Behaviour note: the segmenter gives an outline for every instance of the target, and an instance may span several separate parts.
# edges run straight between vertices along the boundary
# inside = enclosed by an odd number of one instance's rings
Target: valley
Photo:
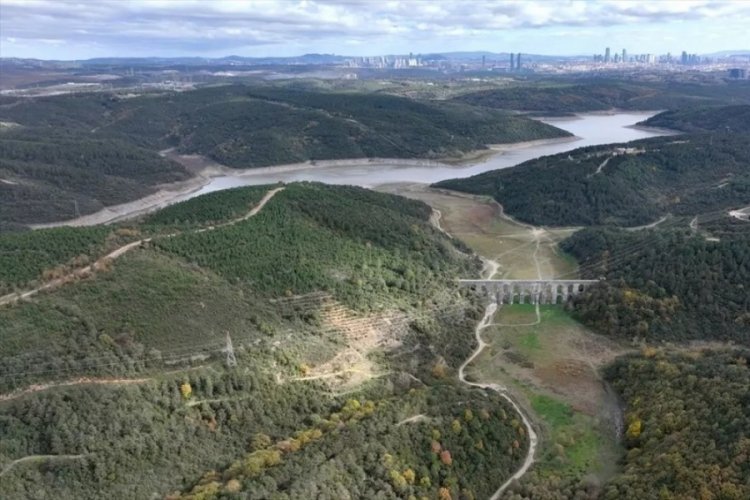
[[[539,449],[531,449],[528,467],[535,460],[537,474],[544,476],[593,477],[603,483],[615,474],[617,458],[621,452],[618,442],[622,431],[622,417],[620,404],[601,375],[601,370],[621,354],[632,351],[632,346],[612,341],[594,333],[568,316],[560,306],[521,304],[491,305],[478,329],[479,347],[463,366],[462,374],[471,384],[496,388],[509,394],[519,406],[519,410],[529,414],[539,438]],[[379,188],[423,201],[439,211],[441,227],[464,242],[492,265],[485,277],[500,279],[539,279],[577,276],[577,263],[559,249],[559,243],[575,232],[576,228],[538,228],[517,222],[503,214],[502,209],[493,199],[430,188],[423,185],[407,184],[384,186]]]
[[[646,86],[566,86],[482,91],[426,102],[382,93],[326,92],[286,83],[209,87],[180,94],[157,93],[120,100],[97,94],[0,101],[0,119],[22,125],[0,131],[0,206],[0,489],[11,498],[42,498],[50,490],[64,500],[102,497],[191,499],[406,498],[543,500],[623,498],[676,498],[739,499],[747,492],[747,374],[750,322],[746,105],[691,110],[694,94]],[[459,286],[459,278],[493,279],[586,279],[599,281],[561,305],[498,304],[496,298]],[[505,109],[503,102],[540,102],[528,110],[566,116],[537,119]],[[678,109],[664,113],[611,111],[613,105],[640,110],[652,102],[678,102]],[[689,448],[694,432],[711,454]],[[651,489],[647,477],[656,462],[660,464]]]

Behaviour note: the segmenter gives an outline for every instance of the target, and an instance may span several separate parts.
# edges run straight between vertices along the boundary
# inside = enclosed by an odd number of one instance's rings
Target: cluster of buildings
[[[500,52],[496,53],[464,53],[389,55],[357,57],[349,58],[344,62],[344,66],[353,70],[357,68],[384,70],[416,69],[427,70],[435,70],[444,73],[484,72],[507,73],[526,73],[530,72],[560,74],[583,72],[607,72],[614,71],[631,73],[641,75],[653,72],[707,73],[724,74],[727,79],[746,79],[750,68],[750,54],[739,54],[703,56],[684,51],[680,54],[629,54],[626,48],[616,52],[607,46],[603,54],[595,54],[592,58],[585,56],[550,56]],[[356,71],[350,74],[356,77]]]
[[[593,59],[594,63],[613,64],[631,63],[648,64],[673,64],[690,65],[709,64],[713,62],[710,58],[702,58],[696,54],[689,54],[685,51],[678,57],[674,56],[670,53],[663,55],[645,54],[629,55],[624,47],[621,52],[612,53],[611,49],[608,46],[603,54],[594,54]]]
[[[425,61],[419,56],[415,56],[410,53],[409,56],[382,56],[356,57],[348,60],[346,64],[348,67],[365,68],[390,69],[397,69],[421,67],[425,65]]]
[[[514,54],[510,52],[510,65],[509,67],[511,71],[520,71],[522,68],[521,53],[517,53],[515,57],[515,65],[514,62]]]

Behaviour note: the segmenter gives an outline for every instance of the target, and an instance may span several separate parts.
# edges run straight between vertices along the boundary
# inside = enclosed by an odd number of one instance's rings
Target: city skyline
[[[177,57],[188,56],[219,57],[231,55],[250,57],[285,57],[311,53],[333,53],[346,56],[376,56],[385,54],[432,53],[463,51],[513,52],[567,56],[591,56],[593,47],[612,47],[615,54],[626,46],[628,54],[711,53],[726,50],[749,50],[750,46],[747,23],[750,18],[750,2],[702,0],[650,2],[636,1],[540,1],[472,2],[470,10],[465,2],[445,0],[441,2],[397,1],[378,3],[341,0],[291,1],[278,0],[201,2],[194,0],[135,0],[127,2],[104,1],[95,3],[40,0],[3,0],[0,4],[0,56],[66,60],[100,57]],[[119,30],[110,30],[115,23]]]

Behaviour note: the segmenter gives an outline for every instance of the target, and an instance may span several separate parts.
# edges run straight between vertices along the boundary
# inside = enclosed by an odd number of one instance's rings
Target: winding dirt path
[[[529,448],[522,465],[507,481],[500,486],[490,498],[490,500],[497,500],[508,487],[516,480],[520,479],[534,463],[534,459],[539,440],[530,420],[520,406],[509,394],[507,387],[493,383],[479,383],[466,380],[466,367],[477,358],[487,345],[481,335],[482,330],[493,325],[492,319],[499,305],[492,298],[486,309],[483,317],[475,329],[475,338],[477,342],[477,347],[473,352],[462,364],[459,369],[458,375],[461,382],[470,386],[493,390],[510,403],[516,412],[520,415],[529,438]],[[544,231],[535,227],[532,231],[535,239],[535,248],[533,257],[538,277],[542,279],[541,267],[538,257],[540,245],[540,239]],[[495,260],[483,259],[485,264],[485,270],[488,274],[488,278],[494,275],[499,265]],[[528,326],[539,324],[541,320],[539,304],[535,305],[536,321]],[[521,325],[502,325],[506,326],[523,326]]]
[[[120,247],[100,258],[92,264],[71,271],[65,275],[47,282],[35,288],[26,291],[16,292],[0,297],[0,306],[16,303],[21,300],[29,298],[43,291],[53,289],[80,278],[85,277],[98,270],[105,268],[109,263],[130,251],[152,240],[153,238],[144,238],[127,244]],[[285,187],[277,187],[267,192],[259,202],[247,214],[219,225],[194,230],[193,233],[201,233],[233,225],[257,215],[263,208],[278,192],[282,191]],[[183,233],[172,233],[159,236],[154,238],[170,238]]]
[[[466,380],[466,367],[478,357],[487,345],[481,335],[482,330],[493,325],[492,319],[498,308],[498,305],[493,297],[487,307],[483,317],[475,329],[476,348],[473,352],[461,365],[458,372],[459,380],[466,385],[495,391],[502,397],[508,401],[521,418],[529,438],[529,448],[523,463],[521,467],[504,483],[493,493],[489,500],[497,500],[512,483],[524,476],[534,463],[539,440],[529,418],[517,402],[511,397],[507,388],[499,384],[472,382]],[[538,279],[542,279],[541,264],[538,257],[542,237],[544,236],[544,229],[526,225],[531,231],[534,238],[535,249],[532,255]],[[483,258],[484,266],[483,273],[488,279],[492,277],[499,267],[499,263],[494,260]],[[521,325],[497,324],[499,326],[532,326],[541,323],[541,316],[539,304],[535,304],[536,319],[534,323]]]
[[[599,165],[594,173],[595,174],[590,174],[586,177],[588,178],[592,177],[592,176],[601,174],[603,169],[608,163],[615,155],[610,155],[612,156],[609,156]]]
[[[484,265],[482,272],[484,279],[491,279],[497,272],[500,266],[497,261],[488,259],[481,257],[482,261]]]
[[[741,220],[746,221],[750,221],[750,206],[742,209],[734,210],[728,212],[728,216]]]
[[[427,415],[423,414],[418,414],[404,419],[400,421],[395,426],[399,427],[405,424],[425,421],[429,421],[430,419]]]
[[[82,385],[119,385],[138,384],[145,383],[152,380],[151,378],[135,378],[131,379],[115,378],[98,378],[83,377],[62,382],[51,382],[31,385],[23,389],[6,394],[0,394],[0,402],[9,401],[33,393],[44,391],[52,388]]]
[[[90,454],[79,454],[77,455],[32,455],[17,459],[11,462],[0,471],[0,477],[2,477],[18,464],[35,461],[50,460],[74,460],[84,458]]]
[[[129,243],[119,248],[100,258],[94,263],[81,268],[76,269],[61,277],[49,281],[35,288],[26,291],[13,293],[0,297],[0,306],[14,303],[33,296],[43,291],[56,288],[76,279],[90,275],[93,272],[104,267],[109,262],[121,256],[131,250],[150,240],[149,238]]]
[[[622,229],[629,231],[636,231],[653,228],[660,224],[669,219],[670,215],[668,214],[653,222],[645,225],[632,227],[626,227]]]
[[[466,380],[465,369],[484,349],[487,345],[481,336],[481,331],[489,326],[492,318],[497,309],[497,303],[491,302],[487,307],[482,319],[475,329],[475,337],[478,344],[476,349],[464,362],[459,369],[459,380],[465,384],[474,387],[493,390],[510,403],[516,412],[520,415],[529,438],[529,449],[522,465],[507,481],[500,486],[490,498],[490,500],[495,500],[516,480],[521,478],[529,469],[533,465],[538,441],[538,437],[531,424],[529,419],[521,408],[509,395],[506,387],[492,383],[483,383],[471,382]]]

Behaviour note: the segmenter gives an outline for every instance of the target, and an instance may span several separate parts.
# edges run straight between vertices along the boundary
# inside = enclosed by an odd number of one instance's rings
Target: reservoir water
[[[573,140],[523,145],[510,148],[476,163],[456,166],[432,162],[417,165],[404,162],[381,160],[372,161],[362,160],[337,162],[335,166],[316,166],[302,165],[298,167],[267,168],[243,171],[235,174],[216,177],[200,189],[187,196],[192,197],[210,192],[239,186],[299,181],[318,181],[331,184],[348,184],[369,187],[390,183],[405,182],[433,183],[446,179],[470,176],[491,170],[507,168],[537,157],[555,154],[586,146],[624,142],[656,136],[665,135],[666,131],[631,128],[634,124],[654,115],[655,112],[636,113],[628,112],[609,114],[581,114],[571,118],[550,118],[543,121],[570,132],[577,137]]]
[[[575,138],[502,146],[501,151],[475,162],[461,165],[452,165],[431,161],[409,160],[344,160],[333,162],[322,162],[317,165],[303,164],[232,171],[206,179],[199,189],[166,189],[142,199],[107,208],[72,220],[33,225],[37,228],[70,225],[74,226],[113,223],[162,208],[168,205],[211,192],[229,188],[249,185],[272,184],[277,182],[316,181],[332,184],[348,184],[371,188],[380,185],[398,183],[432,183],[447,179],[466,177],[491,170],[507,168],[538,157],[555,154],[586,146],[624,142],[651,137],[670,134],[667,130],[632,128],[635,124],[653,115],[657,112],[625,112],[608,114],[582,114],[568,118],[552,118],[540,120],[573,133]]]

